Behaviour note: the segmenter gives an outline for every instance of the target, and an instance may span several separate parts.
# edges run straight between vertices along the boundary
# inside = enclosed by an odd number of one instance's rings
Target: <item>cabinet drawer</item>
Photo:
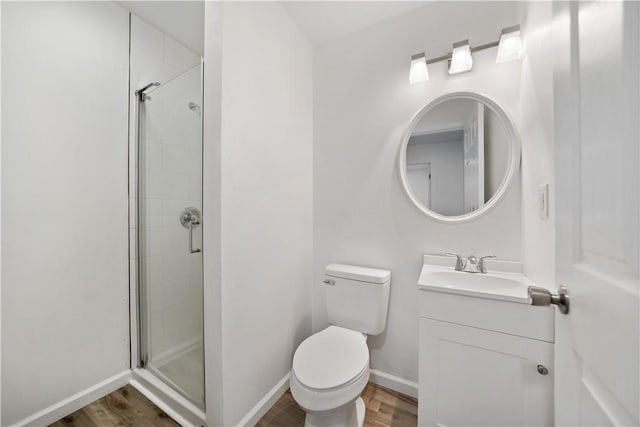
[[[437,320],[520,336],[554,343],[554,317],[555,313],[553,307],[542,307],[519,303],[482,298],[424,290],[419,290],[420,317]]]

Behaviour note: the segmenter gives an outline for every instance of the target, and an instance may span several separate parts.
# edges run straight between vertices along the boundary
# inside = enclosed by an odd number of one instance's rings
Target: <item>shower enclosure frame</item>
[[[141,128],[141,107],[148,97],[147,90],[161,86],[161,82],[152,82],[143,87],[135,92],[136,104],[135,137],[135,161],[136,165],[135,172],[135,217],[136,230],[134,237],[136,240],[135,284],[137,300],[135,305],[137,330],[137,357],[136,364],[131,366],[144,369],[148,362],[148,333],[143,333],[141,329],[144,323],[142,321],[142,308],[146,303],[146,298],[142,291],[142,279],[140,261],[142,255],[139,240],[140,230],[142,225],[140,215],[140,199],[141,189],[139,176],[141,168],[140,160],[141,158],[140,152]]]
[[[155,81],[137,90],[129,97],[129,121],[130,125],[129,134],[129,224],[130,228],[129,245],[130,318],[130,367],[132,371],[131,384],[181,425],[206,425],[206,413],[192,402],[145,368],[149,357],[142,352],[146,345],[143,341],[146,339],[141,331],[141,316],[140,303],[144,301],[141,284],[140,271],[140,245],[138,239],[140,224],[139,205],[138,205],[140,181],[138,174],[140,157],[140,125],[140,104],[146,100],[149,89],[161,85]],[[200,112],[204,111],[204,61],[202,57],[199,64],[202,104]],[[204,150],[204,141],[203,134],[204,122],[201,118],[201,149]],[[201,180],[204,175],[204,156],[201,154]],[[204,193],[202,189],[201,199],[204,203]],[[206,387],[206,376],[203,380]],[[206,405],[206,394],[203,404]],[[204,345],[204,330],[203,332],[203,347]]]

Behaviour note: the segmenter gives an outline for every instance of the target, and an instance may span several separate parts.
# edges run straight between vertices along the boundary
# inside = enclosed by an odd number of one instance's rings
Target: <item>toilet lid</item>
[[[301,343],[294,355],[293,362],[293,371],[299,381],[307,387],[317,389],[327,389],[339,387],[353,380],[369,365],[369,353],[364,335],[359,332],[335,326],[331,326],[311,336]]]

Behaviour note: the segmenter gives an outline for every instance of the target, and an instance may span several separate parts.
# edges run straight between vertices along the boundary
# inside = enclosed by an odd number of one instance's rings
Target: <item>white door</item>
[[[463,193],[463,207],[464,213],[469,213],[478,209],[484,205],[484,105],[478,102],[471,114],[465,127],[465,131],[463,151],[463,169],[464,173],[463,182],[464,186]]]
[[[556,276],[558,285],[566,285],[570,291],[571,306],[569,315],[556,314],[555,378],[555,420],[557,426],[630,426],[640,424],[639,361],[639,227],[640,112],[639,103],[639,4],[635,2],[564,2],[554,4],[554,58],[563,58],[554,73],[556,168]]]
[[[425,163],[407,164],[406,170],[407,172],[407,179],[412,192],[413,192],[415,197],[422,203],[425,208],[431,209],[431,163]]]

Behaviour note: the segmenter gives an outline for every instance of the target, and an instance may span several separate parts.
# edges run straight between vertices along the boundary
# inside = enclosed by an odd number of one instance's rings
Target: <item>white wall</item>
[[[2,152],[1,148],[2,136],[2,116],[1,112],[2,108],[2,101],[1,103],[2,95],[2,58],[0,54],[0,188],[2,184]],[[2,199],[0,196],[0,241],[1,243],[2,237]],[[2,305],[0,302],[0,346],[1,348],[2,328]],[[2,371],[1,367],[2,359],[2,353],[0,350],[0,384],[2,384]],[[0,244],[0,273],[2,270],[2,245]],[[2,32],[0,29],[0,53],[2,49]],[[0,1],[0,24],[2,21],[2,4]],[[0,403],[0,424],[2,423],[2,406]],[[2,283],[2,279],[0,276],[0,299],[1,301]],[[2,401],[2,388],[0,385],[0,402]]]
[[[2,101],[1,103],[2,95],[2,58],[0,54],[0,189],[2,184],[2,151],[1,147],[2,137]],[[2,241],[2,206],[3,204],[2,199],[0,196],[0,242]],[[1,348],[2,330],[2,305],[0,302],[0,346]],[[2,384],[2,353],[0,350],[0,384]],[[0,243],[0,272],[2,271],[2,246]],[[2,4],[0,1],[0,24],[2,21],[2,11],[3,9]],[[0,53],[2,50],[2,32],[0,29]],[[0,276],[0,300],[1,302],[2,284],[2,279]],[[2,422],[2,406],[0,403],[0,425]],[[0,402],[2,402],[2,388],[0,385]]]
[[[154,81],[164,83],[200,63],[200,56],[188,48],[135,15],[131,15],[131,89],[132,93],[138,89]]]
[[[193,1],[183,0],[170,1],[164,0],[159,1],[147,0],[140,1],[132,0],[116,1],[115,2],[153,26],[188,48],[199,55],[203,55],[204,33],[204,16],[205,2],[200,0]]]
[[[520,101],[520,132],[523,140],[522,155],[522,220],[523,258],[525,273],[541,286],[555,288],[555,221],[554,208],[555,183],[554,174],[553,97],[553,49],[551,41],[552,9],[552,2],[527,2],[520,5],[522,29],[527,49],[527,55],[522,62],[522,83]],[[550,218],[546,221],[538,216],[538,184],[549,183],[550,200],[549,205]]]
[[[425,217],[410,201],[404,192],[398,175],[397,156],[403,133],[411,117],[431,99],[454,90],[472,90],[491,97],[520,125],[520,61],[495,65],[496,48],[475,53],[473,72],[452,76],[446,75],[446,61],[430,66],[431,80],[420,85],[408,85],[409,56],[426,50],[428,58],[449,52],[453,42],[469,38],[472,45],[496,40],[502,28],[520,22],[516,3],[445,2],[435,3],[316,48],[314,60],[314,292],[313,327],[316,331],[327,326],[324,295],[321,283],[324,265],[334,261],[386,268],[393,271],[387,332],[369,340],[372,368],[417,382],[418,334],[417,289],[416,284],[424,253],[454,252],[481,255],[494,254],[504,259],[520,260],[522,251],[520,178],[516,178],[505,198],[492,212],[470,223],[459,225],[444,225]]]
[[[412,133],[429,132],[443,130],[462,129],[468,126],[470,120],[477,116],[477,102],[468,100],[454,99],[441,103],[435,107],[430,109],[421,119],[416,125]]]
[[[127,11],[111,3],[82,2],[64,3],[15,3],[2,4],[2,238],[2,425],[9,425],[129,368],[127,233],[127,136],[128,36],[129,19]]]
[[[222,185],[222,263],[221,267],[222,327],[223,425],[234,425],[290,371],[293,354],[297,346],[311,331],[312,229],[312,53],[310,43],[278,3],[230,3],[223,4],[222,115],[221,179]]]
[[[221,139],[222,39],[222,2],[205,2],[205,24],[204,45],[206,62],[204,74],[203,147],[203,251],[203,289],[204,323],[206,420],[209,426],[222,425],[224,408],[223,403],[222,334],[222,297],[221,216]]]

